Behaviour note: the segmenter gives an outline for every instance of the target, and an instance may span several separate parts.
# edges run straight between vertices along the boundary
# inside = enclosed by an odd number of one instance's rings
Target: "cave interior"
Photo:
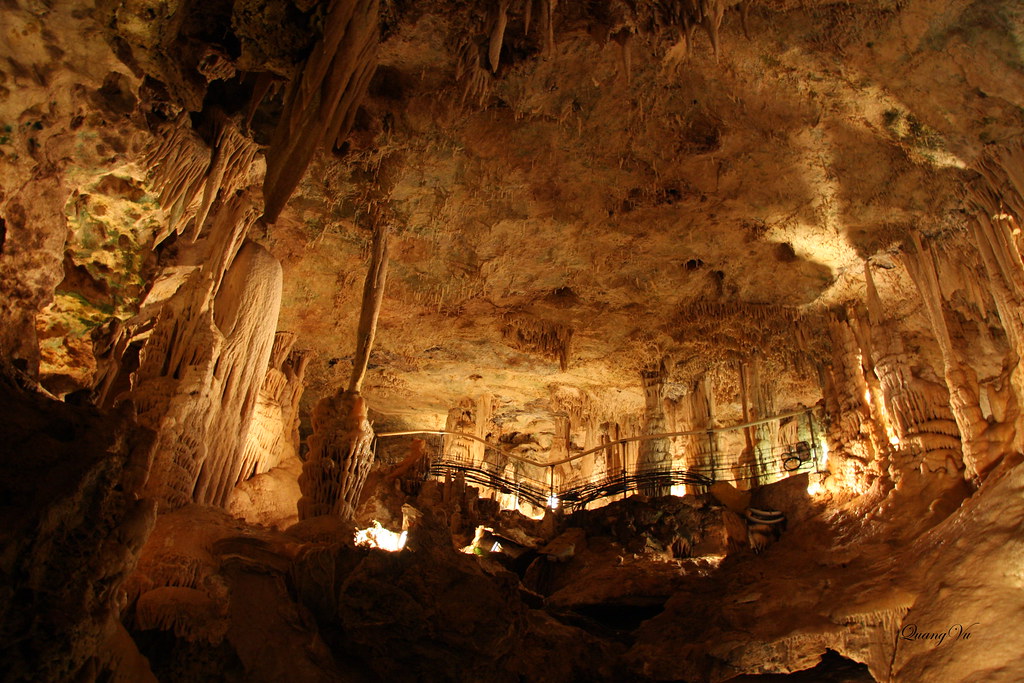
[[[2,681],[694,681],[1024,681],[1024,370],[1024,4],[1011,0],[10,0],[0,3],[0,672]]]

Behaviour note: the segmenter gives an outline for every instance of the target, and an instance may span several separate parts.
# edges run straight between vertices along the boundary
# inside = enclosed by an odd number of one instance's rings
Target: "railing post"
[[[552,501],[554,498],[554,468],[553,464],[548,466],[549,472],[549,490],[548,505],[553,509],[552,505]]]
[[[622,464],[621,474],[622,480],[622,499],[625,500],[627,496],[628,489],[627,478],[627,469],[626,460],[627,456],[626,449],[623,449]]]
[[[717,469],[716,460],[716,452],[714,437],[714,430],[708,430],[709,453],[711,464],[711,482],[713,483],[717,480],[716,473]]]
[[[819,451],[813,423],[812,414],[811,409],[806,413],[808,424],[808,428],[811,441],[811,450],[814,461],[816,473],[820,473],[820,464]]]

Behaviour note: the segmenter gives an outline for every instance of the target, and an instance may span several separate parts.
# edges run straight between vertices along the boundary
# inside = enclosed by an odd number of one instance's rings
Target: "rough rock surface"
[[[1018,0],[694,0],[690,2],[511,0],[11,1],[0,4],[0,589],[0,675],[6,680],[627,680],[716,680],[802,671],[888,680],[1019,680],[1020,496],[1024,442],[1024,57],[1024,10]],[[644,494],[565,518],[554,494],[591,484],[616,494],[638,463],[659,472],[634,484]],[[409,531],[409,547],[396,555],[353,547],[350,519]],[[788,525],[776,535],[743,518],[750,508],[782,511]],[[431,429],[410,443],[390,429]],[[449,469],[424,482],[441,459]]]
[[[22,392],[0,379],[0,428],[5,436],[0,452],[2,505],[0,509],[0,595],[0,634],[4,681],[93,679],[122,670],[137,676],[136,680],[152,680],[149,668],[117,619],[125,604],[125,580],[132,571],[156,518],[155,501],[139,497],[153,456],[153,434],[135,425],[130,415],[103,415],[94,409],[69,406],[37,394]]]

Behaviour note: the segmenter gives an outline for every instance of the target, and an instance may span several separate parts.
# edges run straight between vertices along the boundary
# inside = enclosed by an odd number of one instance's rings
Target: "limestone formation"
[[[265,199],[264,219],[274,223],[297,185],[316,151],[324,144],[334,147],[342,144],[353,124],[359,103],[365,93],[376,64],[379,0],[332,0],[326,10],[323,33],[295,78],[290,81],[281,117],[276,127],[267,156],[267,172],[263,187]]]
[[[0,6],[0,681],[723,681],[791,674],[810,681],[1023,681],[1019,607],[1024,468],[1024,77],[1020,56],[1024,19],[1018,0],[587,0],[235,0],[231,2],[11,0]]]
[[[240,465],[244,480],[230,493],[227,508],[233,514],[255,523],[285,527],[296,520],[295,501],[299,498],[298,477],[301,471],[299,427],[300,422],[299,405],[303,389],[303,379],[309,360],[307,353],[293,349],[297,337],[291,332],[278,332],[275,337],[266,374],[258,396]]]
[[[646,371],[641,375],[645,395],[644,432],[647,436],[665,433],[666,427],[664,400],[664,382],[666,371],[663,364],[657,368]],[[670,441],[664,437],[642,441],[636,469],[647,472],[655,472],[671,469]],[[646,494],[654,496],[668,494],[665,486],[652,485],[641,490]]]
[[[373,431],[367,419],[365,400],[357,394],[340,390],[335,396],[323,399],[318,403],[312,417],[313,433],[308,440],[309,450],[299,483],[303,495],[299,502],[299,518],[303,520],[322,515],[331,515],[346,519],[353,518],[361,489],[372,464],[371,444],[373,439]]]
[[[280,302],[280,266],[261,246],[248,242],[238,251],[217,288],[212,273],[200,271],[165,307],[152,335],[141,353],[140,364],[131,398],[138,408],[140,420],[160,434],[159,456],[148,489],[171,509],[193,501],[223,506],[232,488],[252,472],[242,470],[245,441],[270,353]]]
[[[374,232],[373,253],[364,285],[361,311],[357,333],[356,359],[348,388],[320,401],[313,412],[312,421],[313,433],[308,440],[309,453],[298,482],[303,495],[297,503],[300,521],[323,515],[333,515],[347,521],[354,518],[362,489],[373,462],[371,449],[374,433],[367,419],[367,405],[359,392],[364,378],[375,334],[387,274],[387,234],[382,227]]]

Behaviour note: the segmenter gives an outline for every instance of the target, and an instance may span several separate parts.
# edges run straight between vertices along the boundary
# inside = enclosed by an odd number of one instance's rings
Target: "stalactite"
[[[744,30],[747,34],[747,20],[749,0],[678,0],[669,2],[656,3],[658,24],[677,28],[685,40],[687,52],[692,49],[694,31],[698,25],[706,32],[712,45],[716,60],[720,57],[720,29],[726,10],[739,5]]]
[[[555,19],[555,14],[558,4],[558,0],[541,0],[541,30],[544,36],[544,52],[549,55],[554,52],[555,42],[555,33],[554,29]]]
[[[671,334],[675,340],[694,348],[701,358],[697,364],[702,372],[715,368],[732,365],[739,359],[751,359],[757,355],[766,371],[791,368],[806,376],[828,352],[825,340],[813,331],[821,329],[825,322],[818,313],[806,314],[791,307],[733,302],[726,303],[698,301],[681,307],[671,320]]]
[[[146,164],[153,169],[152,184],[160,191],[159,202],[168,213],[168,221],[164,229],[155,236],[155,244],[159,244],[172,233],[181,234],[190,224],[189,238],[193,241],[198,237],[218,196],[228,197],[234,191],[240,189],[248,177],[258,149],[254,143],[239,132],[232,122],[221,113],[214,117],[215,136],[214,145],[210,148],[193,132],[186,113],[178,119],[162,128],[159,141],[146,154]]]
[[[324,33],[296,78],[289,85],[281,117],[273,135],[267,155],[267,170],[264,186],[265,210],[264,217],[267,222],[275,221],[303,175],[317,149],[323,144],[337,144],[347,136],[376,66],[378,31],[379,0],[331,0],[324,23]]]
[[[1000,188],[1017,204],[1024,202],[1017,188],[1024,182],[1024,173],[1020,168],[1019,151],[1009,158],[1017,162],[1008,167],[1017,170],[1009,176],[1015,181],[1000,182],[993,161],[983,165],[989,183],[989,187],[975,187],[969,195],[976,213],[968,224],[987,276],[987,281],[1000,321],[1017,361],[1024,356],[1024,267],[1015,234],[1020,231],[1021,214],[1009,214]],[[1010,381],[1018,406],[1024,406],[1024,371],[1018,362],[1013,362]],[[1020,415],[1015,426],[1015,448],[1024,448],[1024,415]]]
[[[364,285],[362,304],[357,331],[357,346],[353,364],[353,371],[348,391],[355,394],[359,393],[365,374],[376,331],[376,327],[386,283],[388,259],[388,232],[385,227],[374,229],[370,267]]]
[[[885,434],[876,434],[876,449],[889,451],[897,457],[890,467],[890,473],[898,478],[905,469],[922,466],[931,470],[945,469],[950,474],[957,473],[962,466],[962,449],[955,419],[950,407],[949,394],[945,386],[925,379],[914,372],[914,360],[907,352],[893,320],[885,312],[874,286],[869,265],[866,270],[869,317],[866,336],[871,340],[871,361],[880,385],[871,394],[873,423],[879,428],[886,426],[894,431],[892,437],[900,446],[899,450],[892,449],[886,442]],[[865,372],[870,372],[869,366],[865,364]]]
[[[984,472],[993,464],[994,450],[984,437],[988,426],[979,405],[979,391],[976,374],[959,348],[955,345],[945,313],[938,275],[932,251],[915,232],[911,237],[912,250],[905,251],[902,260],[919,291],[934,334],[942,355],[945,378],[950,397],[950,406],[958,428],[963,452],[962,460],[966,468],[966,476],[973,478]]]
[[[634,35],[632,30],[628,29],[622,29],[611,36],[620,47],[620,53],[623,71],[627,84],[632,82],[632,48]]]
[[[502,319],[503,323],[501,330],[503,339],[512,347],[525,352],[534,353],[546,358],[557,359],[561,370],[566,371],[570,365],[573,329],[564,325],[531,318],[524,314],[505,314]]]
[[[499,67],[501,50],[508,21],[508,10],[510,0],[498,0],[496,12],[491,29],[488,52],[488,58],[492,73],[496,73]]]
[[[459,107],[464,106],[468,103],[475,102],[476,106],[483,108],[490,94],[493,78],[483,64],[481,54],[482,47],[472,38],[466,38],[457,50],[455,70],[455,81],[460,84],[461,90],[459,101]]]

